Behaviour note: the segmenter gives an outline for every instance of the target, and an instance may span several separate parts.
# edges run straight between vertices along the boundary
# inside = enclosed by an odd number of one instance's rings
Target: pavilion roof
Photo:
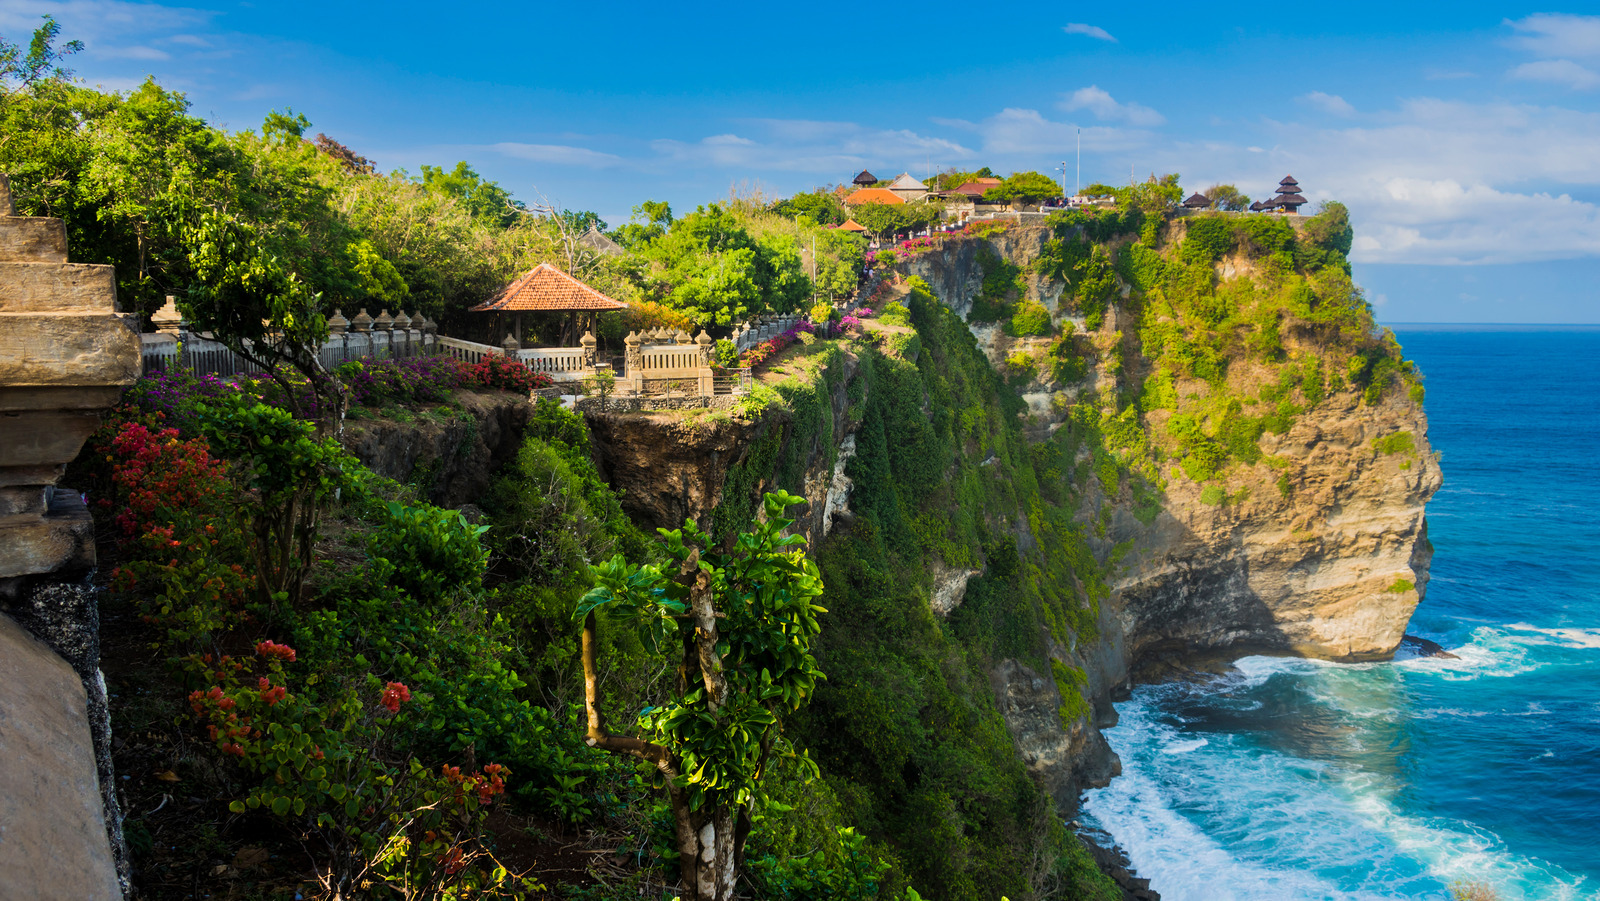
[[[844,223],[838,226],[837,229],[854,232],[864,232],[868,231],[865,227],[856,222],[852,217]]]
[[[853,184],[862,185],[870,185],[874,184],[879,180],[869,170],[863,170],[856,175],[852,182]]]
[[[902,173],[891,182],[887,187],[891,190],[921,190],[926,191],[927,187],[922,181],[918,180],[906,173]]]
[[[596,226],[591,225],[588,231],[577,242],[600,253],[608,255],[622,255],[626,252],[621,246],[602,232]]]
[[[1292,175],[1286,175],[1285,178],[1280,181],[1280,186],[1294,186],[1299,184]]]
[[[975,197],[980,196],[989,189],[1002,183],[1001,179],[977,179],[963,184],[946,193],[962,194]]]
[[[849,205],[854,205],[864,203],[878,203],[890,205],[904,204],[905,200],[893,192],[885,188],[865,188],[854,192],[844,198],[844,202]]]
[[[1297,193],[1290,193],[1288,194],[1283,194],[1274,199],[1276,203],[1282,205],[1302,205],[1308,203],[1307,198]]]
[[[1182,205],[1187,208],[1202,208],[1209,207],[1212,201],[1203,194],[1196,192],[1188,198],[1184,200]]]
[[[474,312],[489,311],[539,311],[543,312],[608,311],[626,309],[628,305],[610,298],[548,263],[541,264],[513,282],[492,299],[469,310]]]

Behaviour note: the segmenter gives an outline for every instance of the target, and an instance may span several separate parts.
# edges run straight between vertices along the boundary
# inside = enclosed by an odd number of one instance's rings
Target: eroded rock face
[[[343,444],[377,475],[405,483],[417,484],[431,503],[449,508],[479,502],[499,469],[515,457],[534,408],[525,397],[503,392],[478,393],[462,390],[455,394],[464,414],[445,422],[421,417],[407,422],[384,420],[353,420],[345,425]]]
[[[729,469],[744,460],[756,438],[766,429],[782,426],[773,416],[754,423],[736,419],[689,420],[677,413],[588,413],[587,417],[595,454],[608,483],[622,492],[621,505],[635,520],[648,529],[681,527],[687,518],[705,524],[721,497]]]
[[[1134,659],[1145,653],[1261,650],[1340,660],[1387,659],[1399,645],[1407,622],[1425,590],[1432,550],[1427,540],[1424,505],[1441,484],[1440,470],[1426,439],[1426,421],[1420,409],[1400,396],[1367,408],[1345,395],[1326,400],[1283,436],[1264,436],[1262,450],[1287,461],[1283,495],[1273,469],[1264,464],[1231,477],[1230,489],[1249,493],[1243,502],[1208,505],[1201,502],[1199,485],[1176,479],[1169,487],[1167,509],[1148,532],[1129,528],[1115,539],[1132,538],[1137,542],[1114,592]],[[1373,440],[1402,430],[1412,434],[1413,452],[1386,455],[1373,448]]]
[[[1079,795],[1086,789],[1104,786],[1121,771],[1120,762],[1090,718],[1080,718],[1064,729],[1058,711],[1062,702],[1054,681],[1048,673],[1040,673],[1015,660],[1005,660],[991,672],[990,677],[998,709],[1004,717],[1020,759],[1062,811],[1075,810]]]

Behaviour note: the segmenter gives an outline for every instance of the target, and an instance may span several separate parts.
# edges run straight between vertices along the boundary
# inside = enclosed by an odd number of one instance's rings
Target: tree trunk
[[[675,794],[673,801],[680,857],[681,890],[684,901],[733,901],[736,881],[736,817],[733,811],[721,809],[691,813]]]

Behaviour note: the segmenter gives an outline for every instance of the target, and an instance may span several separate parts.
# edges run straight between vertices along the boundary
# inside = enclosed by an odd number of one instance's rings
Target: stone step
[[[116,295],[114,268],[108,265],[37,262],[0,262],[0,312],[23,313],[34,312],[115,313]]]
[[[57,218],[0,216],[0,262],[66,263],[68,259],[66,235],[63,221]]]
[[[95,563],[94,527],[87,508],[77,501],[75,508],[57,511],[54,505],[46,515],[28,514],[0,517],[0,545],[7,550],[0,558],[0,580],[35,573],[92,569]]]
[[[6,764],[0,768],[0,821],[6,824],[5,840],[0,842],[0,897],[11,899],[80,899],[84,901],[119,901],[122,897],[106,829],[92,732],[87,722],[86,697],[80,677],[48,647],[24,631],[6,615],[0,613],[0,723],[6,723],[2,743]]]
[[[25,467],[48,466],[69,463],[75,459],[85,440],[99,426],[99,413],[90,411],[34,410],[0,413],[0,431],[4,432],[6,440],[0,443],[0,467],[21,466]]]
[[[139,336],[116,314],[18,313],[0,313],[0,385],[11,387],[131,384],[139,375],[141,363]]]

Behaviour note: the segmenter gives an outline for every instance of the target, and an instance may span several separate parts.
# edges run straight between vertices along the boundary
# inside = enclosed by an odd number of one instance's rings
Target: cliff
[[[1164,223],[1115,218],[951,239],[899,262],[895,287],[870,301],[879,314],[860,338],[787,351],[740,414],[589,416],[603,471],[642,524],[676,526],[685,516],[711,520],[723,536],[749,520],[761,491],[780,486],[811,501],[801,524],[829,588],[818,655],[829,678],[793,729],[840,794],[843,819],[899,847],[913,881],[961,898],[1024,877],[1013,870],[1041,840],[1030,791],[1052,796],[1057,810],[1072,810],[1082,789],[1113,779],[1119,766],[1099,730],[1115,722],[1110,700],[1133,681],[1164,678],[1172,670],[1263,652],[1359,661],[1392,655],[1428,581],[1425,505],[1441,478],[1427,439],[1420,379],[1373,320],[1344,263],[1348,224],[1321,218],[1291,227],[1280,217]]]

